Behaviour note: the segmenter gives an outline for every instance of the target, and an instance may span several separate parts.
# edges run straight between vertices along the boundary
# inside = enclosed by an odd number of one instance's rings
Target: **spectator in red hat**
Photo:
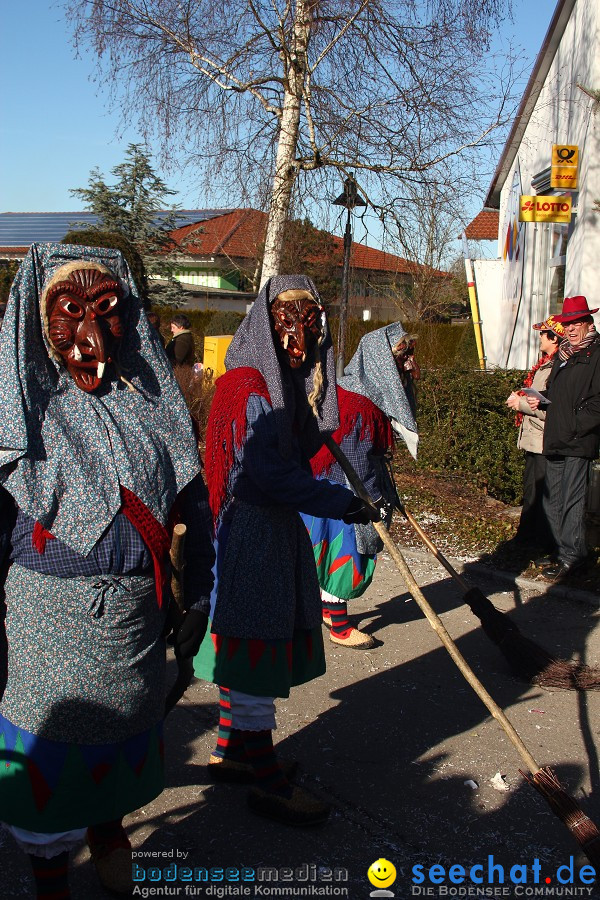
[[[543,450],[546,460],[546,475],[544,505],[557,547],[557,561],[542,570],[543,577],[553,581],[569,577],[585,567],[588,553],[585,538],[584,514],[590,464],[597,456],[600,446],[600,337],[595,328],[592,315],[598,308],[590,309],[585,297],[580,295],[564,298],[562,314],[554,317],[563,325],[566,337],[559,346],[545,392],[547,398]],[[532,409],[539,408],[539,399],[527,398]]]

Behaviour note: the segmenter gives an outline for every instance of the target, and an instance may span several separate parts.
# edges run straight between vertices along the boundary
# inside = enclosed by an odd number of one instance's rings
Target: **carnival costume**
[[[17,508],[14,528],[4,518],[1,545],[8,549],[5,584],[7,660],[0,711],[0,818],[31,857],[51,859],[73,847],[85,831],[96,863],[94,835],[109,839],[114,823],[122,846],[128,843],[119,821],[124,815],[152,801],[163,789],[162,719],[164,714],[165,632],[169,527],[178,516],[189,528],[188,605],[210,595],[213,559],[209,510],[189,414],[157,335],[142,312],[133,278],[119,250],[55,244],[33,244],[12,286],[0,344],[0,481]],[[68,338],[85,322],[87,340]],[[110,332],[100,329],[99,318],[110,320]],[[115,339],[110,356],[108,339]]]
[[[310,542],[298,512],[342,518],[357,499],[346,488],[312,478],[308,461],[339,424],[332,349],[324,311],[313,283],[303,276],[277,276],[267,282],[235,336],[226,355],[227,372],[218,380],[206,434],[206,468],[211,507],[216,523],[216,576],[211,602],[212,634],[205,641],[197,659],[196,673],[222,686],[220,742],[211,762],[225,758],[236,745],[241,760],[256,757],[273,762],[271,732],[275,725],[273,697],[287,697],[291,687],[311,680],[325,672],[319,590]],[[272,306],[287,291],[305,292],[318,318],[314,356],[292,369],[274,331]],[[249,795],[253,810],[297,824],[308,824],[298,812],[298,804],[270,809],[264,790]],[[254,766],[254,774],[269,794],[286,789],[282,781],[268,783],[266,767]],[[308,399],[314,392],[317,369],[322,386],[315,416]],[[270,774],[276,779],[281,775],[278,768]]]
[[[333,437],[351,463],[375,503],[382,505],[388,524],[395,497],[393,484],[385,456],[393,448],[393,429],[403,439],[412,455],[416,456],[418,437],[410,402],[398,371],[392,350],[406,333],[399,322],[365,334],[338,384],[338,400],[340,424]],[[311,539],[323,601],[323,621],[331,628],[330,638],[335,644],[364,650],[375,645],[374,639],[349,625],[346,601],[360,597],[369,586],[374,574],[377,553],[382,547],[372,524],[357,525],[302,514]],[[318,478],[349,486],[343,471],[325,445],[311,460],[312,473]]]

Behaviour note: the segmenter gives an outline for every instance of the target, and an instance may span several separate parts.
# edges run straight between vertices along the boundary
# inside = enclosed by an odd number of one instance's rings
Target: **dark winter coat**
[[[548,382],[546,394],[550,402],[547,409],[543,446],[543,452],[545,456],[556,455],[594,459],[598,454],[600,443],[600,336],[584,350],[574,354],[565,362],[556,357]]]
[[[193,334],[189,331],[183,331],[176,335],[166,346],[166,352],[173,365],[178,366],[192,366],[195,361],[195,351]]]

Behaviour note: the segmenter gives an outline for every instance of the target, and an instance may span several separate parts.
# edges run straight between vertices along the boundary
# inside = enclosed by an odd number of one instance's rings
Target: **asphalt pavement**
[[[139,882],[138,896],[278,896],[333,896],[361,900],[370,896],[600,897],[589,871],[577,876],[588,862],[568,830],[518,771],[526,767],[508,738],[463,677],[406,590],[392,561],[383,553],[369,592],[349,606],[353,622],[377,638],[377,647],[364,651],[341,648],[325,639],[328,669],[324,677],[294,690],[288,700],[278,702],[277,740],[281,756],[300,761],[298,782],[334,807],[327,824],[309,829],[294,829],[255,816],[246,808],[246,787],[211,783],[206,763],[216,740],[219,695],[215,686],[196,681],[166,722],[167,787],[161,797],[124,820],[146,880]],[[497,647],[486,637],[451,578],[428,553],[406,549],[407,560],[424,593],[479,679],[504,711],[539,766],[550,765],[584,812],[600,822],[599,692],[547,691],[514,679]],[[456,563],[470,583],[479,587],[498,608],[509,613],[523,633],[558,657],[600,665],[599,596],[499,573],[478,563]],[[0,898],[33,897],[28,865],[7,834],[0,835]],[[99,885],[85,848],[73,860],[72,893],[75,900],[109,897]],[[185,881],[185,867],[192,869],[191,882]]]

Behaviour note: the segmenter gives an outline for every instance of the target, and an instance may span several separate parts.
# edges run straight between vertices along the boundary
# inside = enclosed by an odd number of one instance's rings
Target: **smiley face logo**
[[[368,878],[372,885],[378,888],[386,888],[393,884],[397,874],[394,865],[389,861],[382,857],[371,864],[368,870]]]

